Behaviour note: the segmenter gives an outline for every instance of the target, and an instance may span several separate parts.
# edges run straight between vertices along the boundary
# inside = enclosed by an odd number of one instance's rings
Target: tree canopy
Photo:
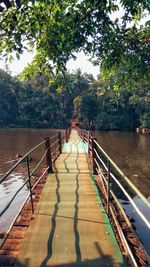
[[[100,129],[132,129],[138,126],[150,127],[149,115],[150,113],[149,103],[150,55],[150,23],[148,20],[143,27],[137,23],[144,16],[145,12],[149,15],[150,9],[149,0],[119,0],[71,0],[33,0],[29,1],[25,0],[0,0],[0,55],[12,60],[12,52],[15,52],[17,58],[26,49],[34,49],[36,53],[32,63],[27,66],[21,77],[27,81],[14,80],[10,75],[0,72],[1,78],[0,93],[5,102],[1,104],[1,112],[4,108],[3,116],[0,119],[2,125],[9,125],[11,120],[16,125],[42,127],[44,121],[47,121],[48,126],[61,127],[69,122],[69,118],[74,114],[79,118],[81,124],[87,127],[94,126]],[[90,56],[94,64],[101,65],[101,74],[96,82],[91,75],[83,74],[79,70],[74,73],[67,72],[65,68],[67,61],[71,58],[75,58],[77,53],[82,50]],[[116,13],[122,7],[122,13],[121,18],[116,18]],[[13,107],[15,121],[11,117],[11,107]],[[11,97],[7,101],[7,94]]]
[[[133,55],[133,53],[144,49],[143,56],[143,61],[148,50],[149,42],[149,28],[148,23],[146,29],[139,31],[135,23],[141,18],[145,11],[150,11],[149,0],[134,0],[130,1],[126,0],[120,0],[120,4],[124,10],[121,20],[116,19],[112,19],[112,15],[119,9],[119,3],[115,0],[58,0],[33,0],[29,1],[25,0],[0,0],[0,52],[12,59],[11,52],[16,51],[16,55],[19,59],[19,55],[27,47],[36,49],[36,55],[32,64],[33,68],[44,70],[49,70],[53,71],[54,67],[57,69],[64,69],[66,62],[71,58],[75,58],[75,52],[79,52],[82,48],[86,54],[95,55],[98,60],[105,60],[105,64],[110,65],[117,63],[122,56],[122,54]]]
[[[49,76],[39,74],[27,81],[20,81],[18,78],[12,77],[4,71],[0,70],[0,127],[38,127],[61,128],[68,127],[70,118],[73,116],[77,117],[81,127],[89,129],[94,128],[104,130],[127,130],[134,129],[137,127],[146,127],[150,128],[150,92],[148,84],[145,88],[141,83],[141,87],[133,87],[131,91],[122,84],[122,90],[116,90],[116,82],[120,73],[120,69],[109,76],[101,73],[98,80],[94,80],[92,76],[85,73],[83,74],[80,69],[75,72],[69,73],[68,71],[65,75],[59,74],[54,77],[52,76],[49,83]]]

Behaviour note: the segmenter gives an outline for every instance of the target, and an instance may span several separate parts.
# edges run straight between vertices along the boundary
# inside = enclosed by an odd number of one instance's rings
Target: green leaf
[[[11,63],[12,63],[14,59],[15,58],[11,55],[10,54],[9,61]]]
[[[20,59],[20,54],[16,52],[16,56],[19,61]]]

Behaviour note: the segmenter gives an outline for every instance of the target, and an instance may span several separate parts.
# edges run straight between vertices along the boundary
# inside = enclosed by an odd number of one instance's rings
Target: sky
[[[93,66],[92,63],[89,62],[89,57],[85,56],[86,55],[82,52],[81,52],[77,55],[77,59],[75,60],[72,59],[68,61],[67,65],[67,69],[71,72],[79,68],[81,69],[83,73],[85,72],[90,74],[94,74],[93,75],[96,80],[98,73],[99,75],[99,66]],[[18,60],[14,55],[14,60],[12,63],[8,63],[8,68],[11,74],[11,75],[16,76],[14,75],[20,74],[27,65],[29,63],[32,61],[34,55],[30,52],[25,51],[23,55],[20,56],[20,60]],[[0,61],[0,68],[6,70],[6,66],[5,61]]]

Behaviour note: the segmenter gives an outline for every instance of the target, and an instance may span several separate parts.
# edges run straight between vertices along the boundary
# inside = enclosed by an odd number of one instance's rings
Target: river
[[[144,195],[144,196],[150,200],[150,135],[144,134],[138,134],[131,132],[116,132],[114,131],[110,132],[106,132],[96,131],[95,135],[97,139],[101,146],[112,159],[129,178]]]
[[[16,162],[16,155],[19,154],[24,155],[32,148],[44,140],[45,137],[50,136],[54,136],[59,130],[37,129],[0,129],[0,177],[11,168]],[[27,171],[26,162],[22,162],[13,172],[0,186],[0,211],[5,206],[12,196],[23,183],[27,177]],[[1,218],[0,223],[0,232],[6,232],[15,215],[19,210],[23,201],[28,193],[28,189],[26,185],[17,196],[14,201],[9,208],[4,214]],[[33,158],[33,160],[30,164],[31,171],[36,165],[39,161],[43,154],[45,149],[44,144],[29,156]],[[41,165],[37,172],[44,166],[47,164],[44,161],[44,165]]]
[[[146,198],[150,200],[150,135],[145,135],[126,132],[106,132],[96,131],[95,136],[102,147],[120,168],[130,179],[146,197]],[[4,174],[16,161],[16,154],[24,154],[37,144],[41,142],[47,136],[54,136],[58,130],[40,129],[0,129],[0,176]],[[26,164],[22,163],[7,179],[3,184],[0,184],[0,211],[8,201],[12,195],[23,183],[27,175],[26,168]],[[15,214],[19,209],[20,206],[28,191],[27,187],[25,187],[15,200],[4,216],[1,218],[0,225],[0,231],[6,231]],[[141,227],[141,221],[135,215],[134,219],[136,220],[135,225],[140,236],[144,236],[142,241],[146,244],[148,252],[150,252],[149,236],[147,234],[147,229]],[[34,160],[31,164],[32,169],[44,152],[44,144],[43,147],[37,150],[32,156]],[[132,209],[129,203],[125,207],[130,217],[133,217]],[[149,220],[150,218],[150,214],[146,213],[148,212],[143,205],[142,208]],[[139,200],[135,195],[134,199],[137,204]]]
[[[144,134],[139,134],[131,132],[118,132],[113,131],[108,132],[96,131],[95,136],[97,140],[101,146],[110,157],[128,177],[132,182],[143,194],[150,202],[150,135]],[[138,235],[150,256],[150,231],[146,225],[143,222],[139,215],[138,216],[133,207],[117,187],[117,192],[115,192],[119,199],[129,218],[132,218],[134,221],[134,227]],[[149,222],[150,220],[150,210],[141,200],[136,194],[130,194],[133,200],[146,217]],[[127,192],[129,189],[127,187]]]

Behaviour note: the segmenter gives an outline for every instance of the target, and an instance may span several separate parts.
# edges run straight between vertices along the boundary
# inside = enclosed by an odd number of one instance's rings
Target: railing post
[[[65,129],[65,134],[66,144],[68,141],[68,129]]]
[[[97,150],[97,146],[95,142],[96,140],[97,139],[92,137],[92,162],[93,174],[95,175],[99,174],[97,172],[97,168],[96,170],[97,166],[95,160],[97,158],[95,150],[96,152]]]
[[[83,131],[83,143],[85,140],[85,131]]]
[[[30,172],[29,163],[29,159],[27,155],[26,159],[27,165],[27,169],[29,181],[29,185],[30,195],[31,201],[32,215],[34,212],[33,199],[32,194],[32,190],[31,179]]]
[[[69,132],[68,139],[69,139],[72,128],[71,125],[69,128]]]
[[[91,141],[90,137],[92,136],[90,131],[88,131],[88,154],[90,154],[90,149]]]
[[[45,150],[47,150],[46,156],[47,166],[48,168],[49,166],[48,170],[48,173],[52,173],[53,172],[52,165],[51,149],[50,143],[50,139],[51,138],[47,137],[44,139],[46,140],[45,145]]]
[[[62,152],[62,145],[61,136],[61,132],[59,130],[58,135],[58,139],[59,151],[61,155]]]
[[[108,168],[107,173],[107,213],[109,217],[109,211],[110,197],[110,162],[108,159],[107,166],[107,170]]]

